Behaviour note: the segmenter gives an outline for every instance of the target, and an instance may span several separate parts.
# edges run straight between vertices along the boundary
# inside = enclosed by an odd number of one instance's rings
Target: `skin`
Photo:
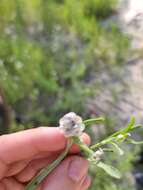
[[[59,130],[58,128],[40,127],[36,129],[31,129],[7,135],[0,136],[0,190],[12,190],[10,189],[19,190],[23,190],[27,183],[43,168],[49,164],[56,159],[59,154],[63,151],[66,145],[66,140],[64,136]],[[77,146],[73,145],[71,149],[70,155],[64,160],[62,162],[45,180],[38,188],[37,190],[85,190],[89,187],[90,183],[90,179],[88,175],[88,161],[79,156],[78,155],[79,151]],[[88,144],[90,143],[90,139],[87,134],[83,134],[82,138],[85,143]]]

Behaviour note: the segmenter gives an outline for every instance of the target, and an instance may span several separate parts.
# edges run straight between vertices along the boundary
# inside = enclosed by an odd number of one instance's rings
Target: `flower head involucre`
[[[62,132],[64,132],[64,135],[67,137],[77,136],[81,136],[85,128],[85,125],[84,125],[81,117],[77,115],[73,112],[71,112],[65,115],[60,119],[59,124],[60,126],[59,127]]]

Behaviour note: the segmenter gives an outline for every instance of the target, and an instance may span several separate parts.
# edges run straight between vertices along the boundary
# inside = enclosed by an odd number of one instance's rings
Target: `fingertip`
[[[64,149],[66,145],[67,141],[63,133],[61,133],[58,127],[41,127],[37,128],[37,137],[35,139],[35,145],[37,142],[37,147],[39,147],[40,151],[42,148],[42,151],[56,151]],[[39,140],[37,140],[38,138],[39,135]]]
[[[83,188],[81,189],[88,189],[90,187],[91,183],[91,177],[90,176],[86,176],[86,177],[83,183],[82,182],[82,186]]]
[[[23,131],[10,134],[1,136],[0,140],[0,144],[4,144],[3,145],[0,149],[0,153],[1,159],[5,160],[5,162],[9,164],[10,163],[16,162],[20,160],[23,160],[28,159],[39,154],[40,154],[45,151],[50,152],[61,151],[65,148],[67,143],[67,139],[65,137],[60,131],[58,127],[41,127],[34,129],[30,129]]]
[[[91,141],[90,137],[87,133],[83,133],[82,137],[82,141],[83,140],[85,144],[90,145]]]

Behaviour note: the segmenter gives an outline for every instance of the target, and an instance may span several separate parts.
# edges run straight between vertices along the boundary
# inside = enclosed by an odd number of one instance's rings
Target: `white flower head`
[[[104,153],[103,149],[100,148],[100,149],[95,152],[94,152],[93,156],[97,161],[101,160],[101,156],[102,157]]]
[[[81,117],[77,115],[73,112],[71,112],[67,114],[62,117],[59,121],[59,125],[60,125],[59,127],[62,132],[64,132],[64,135],[67,137],[77,136],[81,136],[85,128],[85,124],[84,126],[83,121]]]

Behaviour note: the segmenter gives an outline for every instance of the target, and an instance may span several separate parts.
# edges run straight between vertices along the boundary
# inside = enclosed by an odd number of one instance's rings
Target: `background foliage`
[[[104,81],[95,80],[103,73],[111,73],[115,70],[114,77],[118,77],[129,51],[129,42],[128,37],[121,32],[116,24],[110,21],[110,17],[116,13],[117,4],[116,0],[33,0],[1,0],[0,5],[0,82],[0,86],[4,91],[7,102],[11,105],[11,109],[13,114],[12,118],[11,131],[20,130],[24,128],[41,125],[56,125],[59,117],[65,113],[71,110],[78,113],[84,117],[91,116],[90,112],[87,108],[87,100],[92,98],[102,91]],[[108,177],[99,172],[99,178],[93,182],[91,189],[101,190],[121,190],[134,189],[134,183],[125,181],[115,181],[111,179],[109,183]],[[128,175],[132,166],[131,162],[134,158],[134,154],[127,153],[126,162],[118,163],[119,167],[123,169],[123,173]],[[108,120],[107,124],[111,129],[106,133],[110,133],[114,124]],[[111,157],[108,162],[111,162],[115,159]],[[104,24],[106,20],[109,20],[108,25]]]

